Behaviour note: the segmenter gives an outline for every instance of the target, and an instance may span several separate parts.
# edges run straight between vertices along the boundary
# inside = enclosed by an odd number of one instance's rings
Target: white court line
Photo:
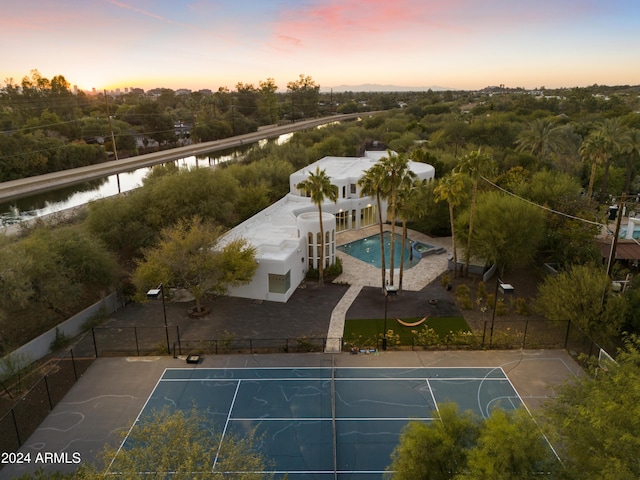
[[[363,377],[335,378],[335,382],[366,381],[422,381],[426,380],[443,381],[501,381],[507,379],[508,377],[451,377],[423,377]],[[331,377],[308,377],[290,378],[286,377],[278,378],[272,378],[196,378],[174,379],[162,379],[161,382],[231,382],[236,382],[241,380],[247,382],[255,382],[276,381],[280,382],[297,381],[331,381]]]
[[[117,457],[135,426],[138,422],[140,417],[146,408],[151,398],[155,392],[167,369],[166,368],[156,383],[151,393],[147,399],[144,404],[120,445],[117,450],[107,469],[107,473],[110,470]]]
[[[236,390],[235,390],[234,394],[228,413],[224,428],[220,438],[220,441],[213,464],[212,468],[212,472],[214,471],[217,463],[222,446],[227,429],[230,419],[230,418],[237,396],[241,381],[242,380],[237,380]]]
[[[241,421],[255,421],[262,422],[260,421],[271,422],[275,421],[298,422],[312,422],[333,421],[333,418],[329,417],[298,417],[294,418],[288,417],[283,418],[269,417],[250,417],[242,418],[238,417],[229,419],[230,422]],[[417,417],[413,416],[411,417],[337,417],[334,419],[338,422],[345,421],[396,421],[417,420],[432,421],[436,419],[433,417]]]

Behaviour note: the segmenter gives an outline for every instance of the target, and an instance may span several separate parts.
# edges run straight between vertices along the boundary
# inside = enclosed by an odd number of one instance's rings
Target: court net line
[[[335,394],[336,396],[335,387],[335,357],[332,352],[331,357],[332,366],[331,364],[331,395],[332,417],[333,445],[334,476],[334,480],[338,480],[337,457],[337,436],[336,413]]]

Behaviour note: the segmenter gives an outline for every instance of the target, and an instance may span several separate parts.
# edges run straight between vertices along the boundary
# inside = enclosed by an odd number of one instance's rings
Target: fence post
[[[75,381],[77,382],[78,378],[75,362],[74,354],[73,353],[73,349],[71,349],[70,352],[71,358],[74,374]]]
[[[527,332],[528,326],[528,318],[525,322],[524,332],[523,334],[523,338],[522,349],[525,349],[526,339]]]
[[[53,410],[53,406],[50,394],[47,378],[46,374],[43,378],[44,379],[45,387],[47,393],[48,401],[50,406],[50,410]]]
[[[178,347],[179,355],[182,355],[181,346],[180,334],[179,329],[179,325],[176,325],[176,330]],[[175,353],[175,345],[174,347],[174,355]]]
[[[18,442],[18,443],[21,447],[22,443],[21,438],[20,439],[20,434],[17,421],[15,414],[15,409],[13,408],[12,407],[11,412],[13,421],[15,429]]]
[[[95,329],[96,328],[92,327],[92,333],[93,343],[94,347],[95,357],[98,358],[98,352],[96,339],[95,334]]]
[[[137,331],[137,327],[134,326],[133,328],[134,332],[134,336],[136,347],[137,356],[140,356],[139,346],[138,342]]]
[[[567,331],[566,331],[564,347],[566,349],[568,345],[569,334],[570,332],[571,320],[568,320],[567,323]]]
[[[481,348],[485,349],[485,341],[486,335],[487,321],[485,320],[484,324],[482,340]]]

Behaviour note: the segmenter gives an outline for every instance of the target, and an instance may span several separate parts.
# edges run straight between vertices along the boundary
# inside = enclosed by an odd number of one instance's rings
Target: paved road
[[[96,179],[103,178],[108,176],[175,160],[188,156],[204,153],[208,153],[253,143],[263,139],[275,138],[281,135],[333,122],[353,119],[361,116],[372,115],[380,112],[368,112],[363,113],[336,115],[284,125],[275,125],[262,128],[255,132],[211,142],[206,142],[138,156],[98,164],[0,183],[0,203]]]

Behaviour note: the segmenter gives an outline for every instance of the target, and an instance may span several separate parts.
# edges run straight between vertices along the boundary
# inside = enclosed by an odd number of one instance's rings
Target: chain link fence
[[[93,328],[75,341],[72,347],[50,355],[33,365],[15,365],[15,372],[4,376],[0,382],[0,450],[13,452],[21,446],[84,373],[96,358],[104,356],[189,355],[251,353],[324,352],[327,347],[327,338],[278,338],[272,339],[234,338],[231,334],[215,339],[197,339],[182,337],[179,326],[159,327],[105,327]],[[388,350],[412,349],[442,350],[447,349],[485,350],[490,349],[566,349],[574,356],[597,357],[601,347],[570,322],[555,322],[525,319],[519,320],[485,322],[482,332],[453,332],[445,338],[429,339],[416,335],[409,339],[387,338],[386,346]],[[340,350],[359,353],[359,348],[339,339]],[[377,349],[381,348],[382,339],[378,339]],[[609,351],[616,352],[615,348],[610,347]]]

